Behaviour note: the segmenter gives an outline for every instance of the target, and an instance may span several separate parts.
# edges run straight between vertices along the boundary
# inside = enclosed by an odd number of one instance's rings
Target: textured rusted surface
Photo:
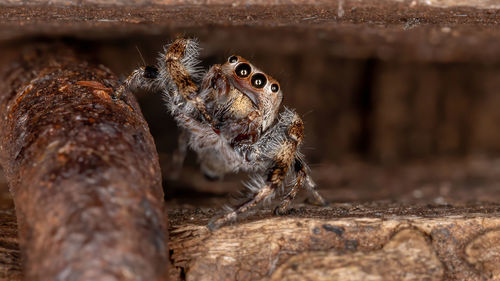
[[[166,235],[163,196],[158,159],[153,140],[136,101],[131,94],[127,94],[120,100],[111,99],[111,95],[116,87],[116,78],[104,66],[94,66],[77,59],[60,47],[56,53],[43,48],[24,53],[24,58],[3,68],[0,81],[0,161],[8,180],[15,204],[19,229],[20,243],[23,255],[25,280],[164,280],[167,260]]]

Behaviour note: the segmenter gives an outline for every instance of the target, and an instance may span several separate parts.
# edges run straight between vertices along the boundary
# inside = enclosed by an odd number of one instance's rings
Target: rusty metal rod
[[[16,208],[25,280],[165,280],[168,258],[166,226],[160,171],[157,152],[147,124],[133,95],[127,92],[119,101],[111,97],[118,85],[116,77],[105,67],[92,65],[82,61],[70,52],[53,52],[47,47],[26,52],[21,59],[7,67],[2,67],[0,75],[0,162],[5,171]]]

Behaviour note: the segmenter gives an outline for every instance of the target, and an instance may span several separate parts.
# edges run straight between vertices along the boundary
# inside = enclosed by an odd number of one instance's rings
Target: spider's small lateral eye
[[[251,68],[249,64],[243,63],[242,63],[238,65],[235,70],[237,76],[241,78],[244,78],[249,76],[251,72]]]
[[[251,81],[252,85],[256,88],[260,89],[264,87],[265,87],[266,83],[267,83],[267,79],[264,74],[260,73],[256,73],[258,74],[253,75]]]
[[[271,85],[271,91],[275,93],[279,91],[279,87],[277,83],[276,85],[275,83]]]
[[[228,58],[229,63],[234,63],[238,62],[238,58],[236,56],[232,56]]]

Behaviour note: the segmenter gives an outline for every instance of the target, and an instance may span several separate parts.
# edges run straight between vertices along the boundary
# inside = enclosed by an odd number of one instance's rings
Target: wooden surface
[[[22,280],[23,275],[22,270],[21,253],[18,242],[17,227],[17,223],[14,209],[9,209],[3,202],[10,202],[12,204],[11,198],[10,200],[2,200],[2,205],[4,205],[0,213],[0,265],[0,280],[11,281],[15,281]],[[5,191],[6,186],[2,184],[3,194],[9,194]]]
[[[229,201],[227,193],[234,194],[241,188],[238,179],[227,179],[223,182],[207,182],[196,171],[184,170],[178,185],[170,184],[171,188],[178,188],[167,193],[169,205],[171,259],[174,265],[173,280],[305,280],[380,280],[500,280],[497,242],[500,226],[500,197],[498,163],[484,158],[474,158],[467,161],[452,160],[388,167],[358,163],[313,168],[313,175],[320,184],[320,191],[331,204],[323,209],[309,205],[301,193],[290,216],[276,217],[271,213],[275,202],[232,224],[210,233],[204,225]]]
[[[494,8],[479,9],[474,7],[454,6],[444,9],[425,5],[426,1],[326,1],[329,3],[293,5],[287,2],[277,5],[140,5],[97,6],[93,5],[49,5],[5,6],[0,9],[0,40],[23,39],[42,36],[53,37],[64,36],[91,39],[103,39],[131,37],[138,34],[147,35],[155,35],[173,33],[187,34],[200,33],[217,37],[218,29],[241,27],[262,28],[259,34],[263,35],[273,29],[281,29],[281,33],[313,31],[314,35],[310,38],[304,37],[303,44],[314,39],[321,40],[326,44],[334,42],[348,45],[348,51],[341,46],[330,48],[329,53],[360,58],[373,57],[390,58],[402,54],[420,60],[462,61],[472,58],[486,61],[497,60],[495,55],[499,45],[500,32],[495,26],[500,22],[498,10]],[[244,30],[238,37],[249,38]],[[480,44],[481,52],[476,49]]]
[[[471,163],[449,161],[447,166],[453,176],[444,172],[439,163],[400,167],[395,176],[386,177],[391,169],[349,164],[313,175],[323,179],[322,173],[330,175],[335,171],[339,177],[328,186],[322,185],[320,190],[331,204],[320,209],[303,202],[305,193],[300,195],[290,215],[276,218],[272,213],[272,206],[263,207],[254,213],[212,233],[205,226],[228,200],[227,192],[240,188],[238,181],[229,179],[224,182],[207,182],[197,172],[184,169],[178,192],[168,195],[170,233],[169,250],[173,265],[170,270],[171,280],[305,280],[330,280],[335,277],[341,280],[469,280],[500,280],[498,248],[500,236],[500,209],[497,176],[498,164],[494,161],[476,160]],[[0,246],[2,280],[17,280],[21,275],[19,254],[17,246],[15,217],[8,200],[3,200]]]
[[[53,45],[41,45],[27,49],[17,60],[5,65],[0,72],[0,162],[7,178],[15,205],[19,230],[19,242],[22,251],[24,280],[165,280],[167,255],[167,237],[160,169],[154,142],[137,102],[131,92],[125,92],[119,100],[112,97],[119,86],[117,79],[107,68],[82,61],[70,50],[61,45],[56,53]]]
[[[171,272],[172,280],[328,280],[334,278],[341,280],[427,280],[498,280],[500,276],[498,269],[500,265],[498,244],[500,237],[499,206],[482,206],[475,208],[463,208],[443,207],[420,213],[410,207],[402,208],[381,205],[377,208],[367,205],[352,205],[340,204],[329,208],[317,209],[309,207],[301,208],[302,213],[282,218],[274,218],[263,212],[250,220],[224,227],[212,233],[203,225],[190,223],[194,220],[207,219],[213,214],[214,209],[194,210],[178,210],[169,212],[174,218],[182,213],[183,221],[171,226],[170,250],[175,268]],[[21,280],[20,261],[17,245],[15,219],[12,213],[4,211],[2,217],[0,254],[1,258],[0,275],[1,280]],[[397,208],[400,215],[383,215],[385,207]],[[338,210],[344,211],[340,218]]]
[[[370,214],[371,207],[354,205],[345,210],[345,215],[335,217],[341,205],[320,210],[304,209],[307,215],[295,215],[283,218],[265,218],[226,227],[211,233],[203,226],[191,224],[186,220],[186,225],[174,225],[171,231],[170,248],[174,265],[186,275],[186,280],[485,280],[498,280],[500,276],[498,269],[500,265],[498,244],[500,223],[499,206],[479,208],[472,212],[466,208],[454,208],[453,215],[446,215],[447,211],[432,210],[422,214],[411,207],[400,208],[406,215],[385,215],[388,206],[381,205],[378,215]],[[349,208],[369,211],[365,215],[361,212],[355,216],[349,212]],[[196,217],[196,213],[184,213]]]
[[[258,0],[212,0],[208,1],[192,0],[108,0],[90,0],[83,2],[76,0],[33,0],[29,1],[17,0],[1,0],[0,4],[7,5],[41,5],[49,3],[54,5],[104,5],[108,6],[135,5],[139,6],[152,5],[178,6],[183,5],[230,5],[234,6],[251,5],[278,5],[289,4],[297,5],[318,4],[343,5],[352,2],[371,2],[366,0],[362,1],[342,0]],[[494,0],[419,0],[411,1],[385,0],[384,3],[399,2],[403,2],[410,6],[421,5],[425,5],[441,7],[445,7],[466,6],[487,9],[500,7],[500,4]]]

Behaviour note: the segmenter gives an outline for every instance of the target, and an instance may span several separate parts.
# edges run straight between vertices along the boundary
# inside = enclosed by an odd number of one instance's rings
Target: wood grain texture
[[[288,280],[388,280],[442,280],[444,273],[444,268],[427,240],[426,235],[414,229],[408,228],[397,232],[380,250],[348,252],[342,251],[310,251],[295,256],[289,259],[272,273],[268,281]]]
[[[0,280],[16,281],[21,280],[23,275],[22,272],[21,253],[19,247],[17,235],[17,224],[14,210],[2,210],[0,213]]]
[[[349,216],[341,206],[319,210],[310,207],[303,209],[303,214],[285,217],[270,217],[266,214],[261,214],[252,219],[221,228],[214,232],[209,232],[204,223],[214,212],[209,209],[195,210],[181,209],[171,210],[170,214],[174,219],[169,246],[174,267],[170,270],[170,280],[377,280],[500,280],[500,260],[498,256],[498,242],[500,222],[500,208],[496,206],[485,207],[482,212],[476,209],[446,207],[439,210],[431,210],[419,216],[415,208],[401,208],[397,211],[408,215],[390,215],[391,205],[381,205],[380,209],[354,204],[351,209],[353,216]],[[0,227],[0,280],[20,280],[21,268],[17,247],[15,216],[11,211],[0,217],[4,223]]]
[[[222,228],[211,233],[202,225],[176,225],[172,228],[170,243],[171,257],[176,268],[185,275],[186,280],[484,280],[498,280],[500,261],[495,246],[498,239],[497,229],[500,225],[499,211],[498,207],[481,213],[469,213],[465,208],[452,208],[439,215],[430,213],[421,216],[410,207],[404,209],[407,215],[388,215],[387,209],[378,212],[378,217],[368,213],[359,217],[351,217],[347,214],[333,219],[334,209],[325,208],[304,216],[263,218]],[[449,213],[452,209],[460,215]]]

